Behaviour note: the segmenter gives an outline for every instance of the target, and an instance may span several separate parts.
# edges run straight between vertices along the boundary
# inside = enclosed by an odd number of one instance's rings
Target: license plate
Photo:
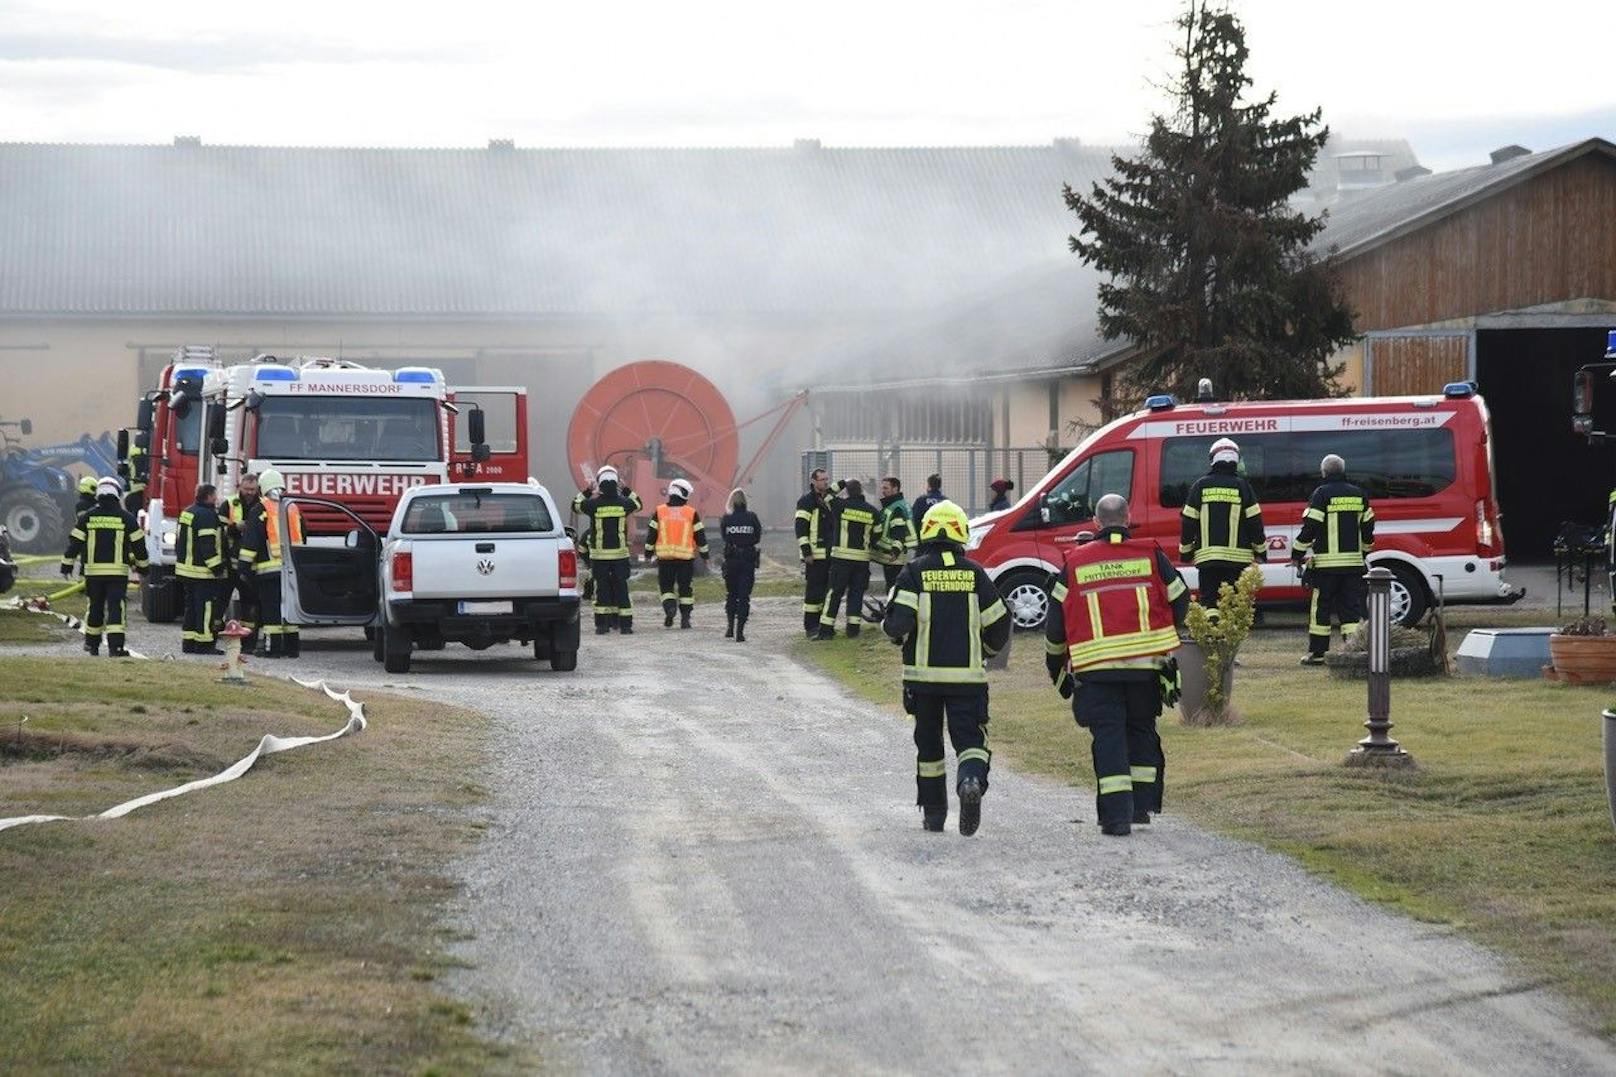
[[[458,610],[460,614],[511,614],[513,610],[513,601],[459,601]]]

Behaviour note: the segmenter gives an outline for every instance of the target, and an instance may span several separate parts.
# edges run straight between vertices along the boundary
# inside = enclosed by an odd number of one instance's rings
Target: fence
[[[973,515],[985,512],[993,496],[989,484],[996,478],[1007,478],[1016,485],[1009,498],[1014,502],[1030,486],[1036,484],[1065,453],[1052,454],[1044,447],[994,449],[956,446],[907,446],[900,448],[862,447],[804,451],[800,476],[803,490],[807,488],[808,476],[816,468],[825,467],[833,481],[844,478],[861,480],[872,503],[878,498],[878,482],[885,476],[895,476],[901,481],[905,497],[911,501],[926,490],[926,478],[932,474],[941,474],[943,493]]]

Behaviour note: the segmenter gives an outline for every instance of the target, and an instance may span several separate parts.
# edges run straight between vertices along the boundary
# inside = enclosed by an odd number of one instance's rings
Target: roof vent
[[[510,150],[514,150],[515,146],[514,139],[508,138],[497,138],[488,140],[487,147],[490,151]]]
[[[821,140],[816,138],[800,138],[793,141],[793,148],[798,151],[816,151],[822,149]]]
[[[1490,155],[1492,164],[1499,164],[1520,157],[1529,155],[1532,151],[1518,144],[1509,144],[1493,151]]]
[[[1432,170],[1418,164],[1395,171],[1394,176],[1395,181],[1400,183],[1432,174]]]
[[[176,147],[199,147],[203,144],[201,137],[197,135],[175,135],[172,143]]]

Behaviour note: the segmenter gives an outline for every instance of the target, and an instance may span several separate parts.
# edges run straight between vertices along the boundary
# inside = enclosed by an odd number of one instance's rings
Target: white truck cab
[[[334,510],[346,514],[350,528],[341,544],[312,540],[290,546],[284,563],[283,600],[288,619],[304,625],[363,625],[372,629],[373,655],[390,672],[408,672],[414,649],[435,650],[456,641],[478,650],[513,640],[533,645],[534,655],[559,671],[575,670],[579,645],[579,595],[576,550],[553,499],[540,483],[529,483],[455,483],[415,486],[403,492],[385,534],[378,535],[362,519],[335,503],[298,494],[282,499],[280,511]],[[293,533],[289,520],[283,519],[283,534]]]

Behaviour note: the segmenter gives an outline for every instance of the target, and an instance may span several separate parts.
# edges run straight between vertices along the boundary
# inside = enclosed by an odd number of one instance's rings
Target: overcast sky
[[[770,145],[813,136],[830,145],[1026,144],[1068,134],[1090,142],[1121,142],[1142,131],[1168,70],[1173,0],[1074,2],[817,0],[812,4],[684,2],[402,4],[291,0],[268,4],[59,0],[0,0],[0,141],[167,142],[176,134],[197,134],[210,143],[467,146],[506,136],[523,145]],[[1279,91],[1281,107],[1299,111],[1321,104],[1332,127],[1349,137],[1409,137],[1427,164],[1440,168],[1477,161],[1503,141],[1539,148],[1593,134],[1616,135],[1616,2],[1457,3],[1450,0],[1244,0],[1234,5],[1247,24],[1257,86]]]

